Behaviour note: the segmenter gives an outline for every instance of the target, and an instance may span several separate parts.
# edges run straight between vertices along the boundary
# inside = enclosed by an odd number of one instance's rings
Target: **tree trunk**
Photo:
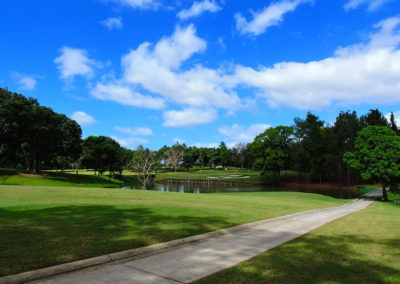
[[[37,161],[35,157],[33,160],[33,171],[35,175],[38,174],[37,163]]]
[[[382,188],[383,200],[384,201],[388,201],[387,192],[385,183]]]

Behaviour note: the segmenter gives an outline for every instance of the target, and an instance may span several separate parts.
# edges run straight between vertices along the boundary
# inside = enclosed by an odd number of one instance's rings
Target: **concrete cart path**
[[[147,255],[142,255],[132,259],[123,260],[54,276],[36,281],[35,283],[148,283],[188,283],[230,267],[309,232],[327,223],[365,208],[377,197],[379,193],[375,192],[365,197],[340,207],[309,211],[299,214],[290,215],[271,220],[255,226],[220,236],[209,238],[205,240],[173,247]]]

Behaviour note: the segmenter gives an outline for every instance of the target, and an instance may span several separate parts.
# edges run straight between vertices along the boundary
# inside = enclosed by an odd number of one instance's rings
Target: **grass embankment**
[[[57,172],[51,171],[47,172],[43,172],[39,175],[28,174],[14,169],[0,169],[0,185],[18,185],[41,186],[53,186],[76,187],[90,187],[103,188],[108,187],[113,188],[117,188],[128,182],[134,182],[134,176],[124,176],[122,181],[116,178],[110,178],[109,175],[95,176],[92,171],[90,175],[88,171],[84,171],[77,175],[75,172]]]
[[[315,194],[309,194],[290,192],[230,193],[203,195],[142,191],[128,191],[112,189],[69,188],[53,187],[0,186],[0,275],[7,275],[119,251],[140,247],[220,229],[249,222],[312,209],[331,207],[341,205],[349,201]]]
[[[390,203],[376,202],[364,210],[346,217],[324,226],[300,238],[258,256],[237,266],[198,281],[197,284],[208,283],[351,283],[400,283],[400,206]]]

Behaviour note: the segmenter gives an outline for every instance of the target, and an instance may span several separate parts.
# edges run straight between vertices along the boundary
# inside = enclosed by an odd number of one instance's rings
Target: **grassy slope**
[[[248,222],[311,209],[337,206],[348,202],[320,195],[286,192],[244,193],[199,195],[189,194],[104,189],[18,186],[0,186],[0,275],[6,275],[100,255],[132,248],[139,247],[228,227]]]
[[[331,223],[312,232],[300,238],[256,257],[237,266],[201,280],[197,283],[317,283],[400,283],[400,206],[390,203],[376,202],[367,209]]]
[[[86,172],[77,175],[73,172],[68,172],[64,173],[58,172],[46,172],[41,175],[35,175],[22,173],[16,170],[10,169],[0,169],[0,185],[18,185],[41,186],[54,186],[77,187],[120,187],[124,182],[117,179],[111,179],[106,175],[99,177],[92,174],[90,175]]]

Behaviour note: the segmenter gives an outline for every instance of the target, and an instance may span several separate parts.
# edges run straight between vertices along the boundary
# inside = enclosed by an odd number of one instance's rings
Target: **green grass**
[[[231,169],[226,171],[224,170],[205,169],[201,170],[193,170],[186,172],[176,172],[158,173],[155,180],[176,179],[183,179],[206,180],[217,180],[237,182],[256,183],[260,184],[264,182],[265,178],[261,176],[259,171],[252,171],[244,169]],[[223,178],[230,175],[236,175],[247,176],[250,178]],[[217,177],[217,179],[209,179],[210,175],[212,177]]]
[[[390,203],[376,202],[365,210],[351,215],[324,226],[300,238],[269,251],[239,265],[196,282],[197,284],[208,283],[337,283],[400,283],[400,206]]]
[[[133,176],[124,176],[124,180],[112,179],[107,175],[97,176],[88,174],[88,171],[84,171],[77,175],[73,172],[53,172],[55,171],[44,172],[39,175],[35,175],[21,172],[13,169],[0,169],[0,185],[17,185],[40,186],[53,186],[76,187],[94,187],[99,188],[110,187],[117,188],[123,185],[126,181],[133,182],[134,178]]]
[[[0,275],[7,275],[119,251],[140,247],[220,229],[262,219],[274,217],[295,212],[341,205],[349,201],[315,194],[288,192],[228,193],[220,194],[188,194],[147,191],[82,188],[11,186],[0,186]]]

